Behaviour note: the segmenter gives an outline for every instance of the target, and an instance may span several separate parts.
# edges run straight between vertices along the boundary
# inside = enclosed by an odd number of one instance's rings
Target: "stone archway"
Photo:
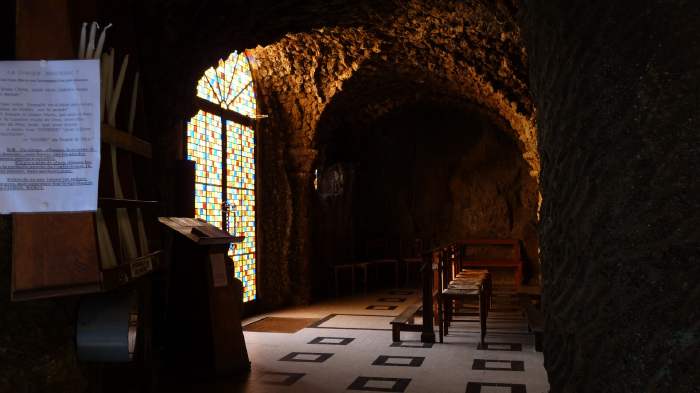
[[[268,161],[279,163],[267,173],[277,188],[265,190],[285,209],[270,217],[268,226],[279,228],[286,236],[262,243],[276,249],[262,250],[276,262],[275,271],[267,272],[280,296],[270,294],[268,298],[285,299],[292,298],[301,303],[308,301],[309,250],[308,229],[308,194],[311,189],[312,165],[317,155],[316,145],[319,122],[330,104],[336,100],[366,100],[373,90],[352,89],[353,94],[341,94],[349,84],[379,85],[393,91],[386,102],[377,102],[361,108],[360,116],[377,116],[393,106],[403,105],[407,100],[396,93],[404,92],[410,98],[418,85],[431,86],[418,89],[425,95],[474,103],[482,108],[515,138],[530,168],[530,175],[536,178],[539,168],[534,125],[534,110],[526,88],[525,56],[521,50],[520,33],[511,15],[479,4],[413,2],[406,4],[396,18],[369,17],[361,23],[356,20],[348,25],[314,29],[310,31],[287,34],[276,42],[251,50],[256,58],[255,77],[261,93],[260,101],[270,116],[264,123],[262,137],[271,140]],[[267,274],[261,262],[261,277]],[[263,293],[265,279],[261,279]]]

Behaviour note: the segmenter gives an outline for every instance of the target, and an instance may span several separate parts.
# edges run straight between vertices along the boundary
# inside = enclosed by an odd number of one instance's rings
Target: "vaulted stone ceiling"
[[[256,81],[262,98],[262,109],[271,115],[270,123],[287,134],[289,147],[313,148],[317,140],[318,124],[325,109],[332,106],[333,121],[342,123],[367,122],[395,107],[422,100],[464,102],[472,102],[504,123],[517,141],[535,177],[539,170],[534,121],[535,110],[527,86],[527,59],[515,19],[517,7],[513,2],[421,0],[398,1],[313,1],[253,2],[223,7],[216,1],[200,1],[195,6],[168,2],[148,2],[144,7],[142,29],[150,25],[144,46],[158,51],[141,53],[150,64],[174,59],[172,53],[178,53],[177,62],[150,81],[174,90],[177,97],[187,97],[202,71],[234,49],[252,48],[257,61]],[[163,31],[151,31],[154,18],[162,21]],[[179,112],[187,112],[191,103],[184,101]],[[178,86],[172,86],[172,80],[182,80]],[[323,127],[333,129],[332,123]]]

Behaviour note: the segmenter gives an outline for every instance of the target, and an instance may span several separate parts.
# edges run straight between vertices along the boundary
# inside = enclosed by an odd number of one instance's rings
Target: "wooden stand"
[[[100,260],[95,212],[77,213],[13,214],[12,300],[16,301],[104,292],[123,286],[159,268],[161,264],[161,251],[149,252],[142,250],[137,258],[127,259],[119,255],[117,267],[105,269]],[[151,159],[151,145],[146,141],[103,124],[102,129],[102,141],[116,145],[125,152],[147,159]],[[146,214],[158,207],[158,201],[99,197],[98,206],[108,215],[118,208],[127,209],[133,217],[131,221],[135,223],[135,209],[140,209]],[[153,240],[157,234],[149,230],[156,220],[150,221],[146,215],[146,228],[149,233],[149,250],[156,248]],[[115,225],[111,225],[110,233],[113,245],[117,246],[121,240],[116,234]],[[112,181],[101,176],[100,183]]]
[[[175,232],[170,273],[167,315],[168,328],[166,349],[169,366],[176,372],[180,370],[193,376],[220,375],[235,375],[247,372],[250,366],[240,320],[242,305],[242,283],[232,275],[233,267],[227,256],[230,243],[240,243],[244,238],[233,236],[203,221],[190,218],[170,218],[160,217],[159,221]]]

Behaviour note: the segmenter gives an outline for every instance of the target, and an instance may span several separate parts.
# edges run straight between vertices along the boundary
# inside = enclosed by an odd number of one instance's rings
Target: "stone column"
[[[311,201],[313,174],[313,167],[318,151],[314,149],[303,147],[293,147],[288,150],[288,173],[291,191],[293,215],[289,259],[289,271],[291,284],[292,300],[293,304],[307,304],[311,298],[311,278],[312,274],[310,270],[311,262],[311,234],[309,208]]]
[[[570,1],[533,0],[525,2],[526,14],[522,24],[530,65],[530,85],[537,107],[538,140],[541,162],[542,205],[540,231],[545,321],[544,355],[552,392],[697,392],[700,376],[697,371],[700,348],[700,285],[700,197],[700,130],[700,9],[695,1]]]

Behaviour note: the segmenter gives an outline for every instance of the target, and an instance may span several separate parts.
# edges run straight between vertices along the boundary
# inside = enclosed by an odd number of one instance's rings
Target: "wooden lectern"
[[[166,358],[175,371],[184,369],[191,375],[237,375],[249,371],[250,366],[241,326],[242,296],[242,283],[232,275],[233,267],[227,255],[230,243],[240,243],[244,238],[233,236],[201,220],[192,218],[160,217],[159,222],[176,232],[173,242],[168,293]]]

